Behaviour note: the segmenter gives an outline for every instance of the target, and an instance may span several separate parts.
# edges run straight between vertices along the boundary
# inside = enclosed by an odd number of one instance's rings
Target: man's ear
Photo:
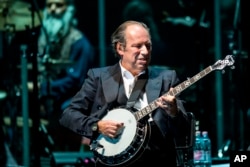
[[[118,42],[116,46],[116,49],[119,54],[119,55],[123,55],[124,48],[122,44]]]

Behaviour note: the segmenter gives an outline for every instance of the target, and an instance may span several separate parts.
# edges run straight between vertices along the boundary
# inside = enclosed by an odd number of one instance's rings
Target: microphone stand
[[[22,108],[23,126],[23,165],[25,166],[29,166],[30,160],[30,158],[29,153],[30,155],[29,142],[30,137],[29,128],[29,121],[28,102],[28,93],[27,80],[28,76],[27,67],[27,58],[26,54],[27,46],[25,45],[21,45],[20,49],[22,53],[21,60],[21,72],[22,90]]]
[[[32,35],[31,44],[32,45],[31,54],[32,68],[33,66],[32,72],[33,86],[33,95],[32,99],[33,101],[32,108],[33,113],[34,111],[33,118],[33,143],[32,141],[33,145],[34,160],[33,164],[37,167],[41,167],[41,149],[36,149],[38,148],[34,146],[38,146],[41,145],[39,141],[42,136],[40,135],[43,135],[39,132],[42,131],[43,127],[40,123],[40,105],[41,107],[40,101],[38,83],[38,57],[46,57],[49,49],[50,43],[49,38],[48,40],[48,35],[43,25],[42,17],[40,16],[39,9],[38,5],[36,0],[32,0],[32,30],[34,30],[35,24],[34,25],[35,11],[37,15],[41,24],[41,29],[44,33],[46,38],[47,44],[47,46],[43,55],[39,55],[38,50],[38,42],[34,35],[36,35],[34,31],[32,31]],[[48,65],[46,61],[45,67],[46,79],[48,79],[47,68]],[[53,146],[53,141],[50,137],[50,142]],[[48,90],[50,86],[48,85]],[[49,80],[48,83],[49,84]]]
[[[35,12],[37,11],[36,15],[37,14],[38,16],[41,24],[42,26],[42,21],[38,8],[39,10],[36,0],[33,0],[32,3],[31,8],[32,6],[31,13],[32,18],[31,39],[31,56],[32,70],[32,74],[33,90],[31,99],[32,99],[31,111],[33,112],[32,117],[33,122],[32,127],[33,136],[32,147],[33,145],[32,150],[34,154],[33,164],[32,166],[40,167],[41,166],[40,161],[40,149],[36,149],[38,148],[36,147],[40,145],[40,136],[39,132],[40,118],[40,106],[38,96],[39,92],[38,87],[38,65],[37,61],[38,53],[37,43],[37,39],[35,38],[36,34],[34,30],[35,24],[34,25]]]

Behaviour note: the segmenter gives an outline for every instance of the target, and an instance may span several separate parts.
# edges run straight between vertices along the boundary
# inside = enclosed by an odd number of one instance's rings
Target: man
[[[93,47],[90,42],[83,33],[79,31],[76,27],[76,19],[74,18],[75,8],[73,0],[46,0],[46,7],[44,11],[43,25],[40,36],[38,42],[38,49],[40,54],[40,58],[39,63],[41,69],[45,69],[45,71],[42,71],[42,75],[39,81],[41,81],[40,97],[53,97],[60,105],[62,111],[67,104],[67,100],[73,95],[76,90],[78,90],[85,78],[88,68],[93,67],[95,53]]]
[[[90,42],[85,35],[76,28],[77,23],[74,17],[75,11],[74,0],[46,0],[43,18],[43,24],[40,35],[38,39],[39,63],[38,69],[40,70],[40,75],[38,80],[39,84],[39,97],[41,104],[41,117],[49,118],[49,124],[55,124],[58,122],[53,120],[57,119],[57,117],[67,106],[71,98],[81,86],[85,78],[88,69],[94,66],[94,58],[95,54],[94,49]],[[59,137],[59,143],[63,139]],[[54,131],[58,132],[57,126]],[[55,135],[53,136],[57,137],[59,136]],[[56,127],[52,125],[51,127]]]
[[[59,121],[61,125],[68,128],[74,132],[89,139],[90,141],[90,147],[94,152],[96,160],[96,166],[112,166],[116,165],[121,166],[136,166],[152,164],[159,166],[168,166],[172,167],[176,166],[176,154],[174,140],[174,136],[184,136],[188,133],[187,128],[189,124],[184,107],[181,100],[177,97],[166,94],[171,88],[178,84],[178,79],[175,71],[156,68],[149,68],[152,48],[151,38],[148,27],[143,23],[135,21],[126,21],[119,26],[112,35],[112,43],[115,54],[120,58],[120,62],[112,66],[92,69],[88,70],[88,76],[79,92],[73,98],[69,106],[63,113]],[[135,86],[137,89],[138,83],[142,83],[146,80],[144,87],[142,86],[140,94],[137,100],[127,103],[130,93],[132,83],[136,80]],[[135,112],[133,116],[127,120],[123,108],[125,106],[129,109],[128,113]],[[138,121],[135,124],[142,127],[128,131],[130,127],[130,123],[134,123],[134,119]],[[110,113],[116,114],[117,119],[110,119],[105,116]],[[125,148],[120,150],[120,146],[123,147],[122,140],[126,143],[131,140]],[[136,111],[146,107],[146,111],[139,113]],[[136,136],[134,140],[129,137],[132,133]],[[150,123],[149,130],[147,127],[146,123]],[[133,93],[131,94],[132,98],[137,93]],[[148,110],[156,108],[150,113]]]

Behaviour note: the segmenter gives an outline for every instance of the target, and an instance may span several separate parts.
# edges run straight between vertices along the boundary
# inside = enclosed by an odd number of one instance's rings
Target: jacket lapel
[[[108,103],[112,102],[117,101],[119,90],[119,85],[121,80],[122,80],[120,67],[119,64],[120,63],[118,63],[113,66],[110,66],[101,76],[102,84],[104,95],[105,98]]]
[[[148,92],[148,102],[150,103],[158,98],[159,98],[161,89],[163,82],[162,84],[163,79],[161,78],[164,76],[160,75],[156,75],[157,71],[152,71],[151,69],[150,74],[151,76],[149,78],[148,84],[146,88]],[[152,116],[156,124],[159,128],[162,134],[165,136],[165,132],[168,131],[168,125],[165,123],[167,118],[165,113],[160,111],[154,111],[152,112]]]
[[[119,64],[120,63],[118,63],[113,66],[110,66],[106,71],[105,70],[101,76],[102,84],[104,95],[105,98],[108,103],[113,102],[119,100],[118,98],[120,98],[119,93],[121,94],[122,92],[125,93],[123,87],[123,90],[119,90],[119,86],[121,81],[122,83],[121,70]],[[149,103],[155,100],[159,97],[160,93],[160,91],[162,84],[161,80],[162,81],[161,76],[156,75],[156,71],[154,71],[149,68],[149,77],[148,82],[145,89],[146,89],[147,93],[147,99]]]
[[[146,89],[147,95],[147,99],[149,104],[150,103],[155,100],[159,97],[162,84],[162,79],[158,77],[155,76],[157,76],[155,72],[156,71],[153,71],[149,69],[149,77],[148,82],[145,89]]]

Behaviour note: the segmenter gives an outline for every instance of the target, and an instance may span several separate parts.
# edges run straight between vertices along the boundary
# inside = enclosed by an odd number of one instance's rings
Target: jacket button
[[[103,109],[102,108],[102,106],[98,105],[97,108],[99,110]]]

